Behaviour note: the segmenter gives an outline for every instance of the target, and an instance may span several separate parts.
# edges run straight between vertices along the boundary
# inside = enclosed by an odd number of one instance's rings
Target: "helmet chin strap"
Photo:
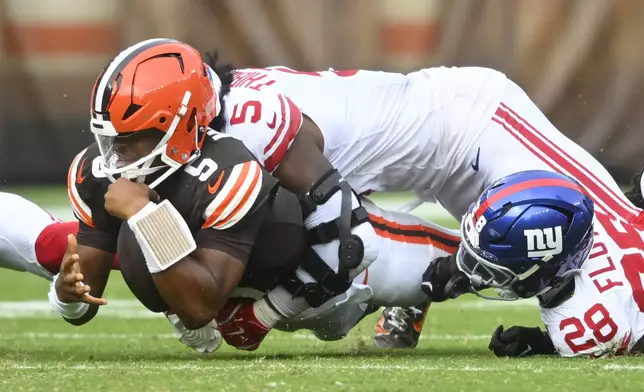
[[[195,150],[185,163],[179,163],[173,160],[164,152],[161,156],[161,161],[168,166],[168,170],[148,186],[153,189],[175,172],[182,167],[192,162],[196,159],[201,155],[201,150],[197,147],[199,144],[200,126],[199,128],[196,124],[193,132],[195,136]],[[159,169],[163,169],[163,166],[160,166]],[[196,115],[195,117],[195,124],[196,122]]]
[[[551,298],[556,296],[562,288],[564,288],[569,281],[574,278],[574,276],[580,273],[582,269],[573,269],[563,273],[559,278],[558,282],[553,285],[548,287],[535,295],[546,298],[550,297]]]
[[[512,293],[510,290],[504,289],[495,289],[497,296],[493,296],[482,293],[471,287],[470,288],[470,292],[475,295],[479,297],[487,300],[500,301],[504,301],[506,302],[519,300],[520,298]]]
[[[165,173],[162,174],[162,175],[149,185],[149,189],[153,189],[175,172],[185,165],[189,164],[200,156],[200,152],[196,152],[188,159],[186,163],[182,164],[178,164],[174,161],[171,165],[164,161],[169,166]],[[163,159],[165,157],[162,157],[162,161]],[[158,168],[163,168],[162,166]]]

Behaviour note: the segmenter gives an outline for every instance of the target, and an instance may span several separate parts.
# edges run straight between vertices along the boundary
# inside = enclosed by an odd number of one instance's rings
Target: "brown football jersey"
[[[162,200],[169,200],[187,222],[198,247],[220,250],[246,263],[246,271],[240,286],[252,288],[265,292],[275,286],[284,273],[290,272],[298,265],[300,256],[306,244],[306,237],[301,210],[297,197],[278,186],[278,182],[259,164],[241,142],[231,137],[223,137],[219,134],[206,138],[200,157],[173,174],[155,189]],[[78,243],[115,254],[122,222],[108,213],[104,208],[104,196],[111,181],[101,170],[101,158],[97,145],[93,144],[76,156],[70,168],[68,179],[69,199],[79,223]]]

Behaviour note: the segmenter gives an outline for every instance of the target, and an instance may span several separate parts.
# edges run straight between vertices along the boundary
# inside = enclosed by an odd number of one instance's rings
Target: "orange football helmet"
[[[150,167],[157,156],[169,169],[150,186],[155,186],[179,168],[197,157],[203,144],[206,127],[219,113],[221,109],[218,95],[222,83],[213,70],[204,63],[198,51],[185,43],[170,39],[151,39],[133,45],[119,53],[100,74],[94,86],[91,98],[91,130],[95,137],[103,159],[103,171],[111,177],[116,174],[129,178],[143,179],[147,175],[162,169],[166,166]],[[165,134],[151,152],[130,163],[121,156],[115,147],[115,139],[150,130],[157,130]]]

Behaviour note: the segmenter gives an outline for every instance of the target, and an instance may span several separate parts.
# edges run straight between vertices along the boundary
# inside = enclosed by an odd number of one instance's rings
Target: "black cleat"
[[[421,305],[406,308],[398,307],[388,307],[383,310],[380,318],[376,326],[376,334],[374,338],[375,347],[387,349],[402,348],[414,348],[417,346],[427,312],[429,308],[429,304],[423,304]]]

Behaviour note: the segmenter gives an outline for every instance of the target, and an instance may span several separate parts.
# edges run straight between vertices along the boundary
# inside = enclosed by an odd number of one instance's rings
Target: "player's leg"
[[[407,308],[387,308],[384,313],[387,322],[379,322],[377,329],[376,345],[390,347],[413,347],[417,343],[428,304],[427,298],[421,288],[423,274],[433,259],[453,253],[457,248],[459,241],[458,232],[447,230],[407,213],[386,211],[365,199],[363,204],[369,213],[370,219],[378,235],[382,237],[378,258],[368,269],[356,277],[352,286],[348,291],[317,308],[305,311],[277,325],[276,329],[291,332],[301,329],[309,329],[321,340],[336,340],[345,336],[362,319],[382,306],[402,305]],[[407,318],[406,313],[413,315]]]
[[[365,200],[363,203],[369,212],[371,221],[378,234],[383,237],[379,257],[369,269],[366,283],[373,289],[374,295],[369,303],[386,306],[376,326],[375,346],[382,348],[401,348],[416,347],[430,303],[421,289],[422,275],[432,260],[455,252],[460,241],[458,231],[449,230],[433,224],[423,219],[408,213],[384,210]]]
[[[310,330],[318,339],[325,341],[335,341],[344,338],[351,330],[356,325],[366,316],[376,311],[379,307],[364,303],[345,303],[338,305],[330,306],[326,308],[321,312],[316,309],[310,309],[297,316],[279,323],[275,328],[282,331],[289,332],[293,332],[302,329]]]
[[[35,242],[34,246],[36,259],[39,264],[53,275],[57,274],[60,270],[60,265],[67,248],[68,242],[67,238],[69,234],[77,235],[78,229],[78,221],[71,222],[52,222],[42,229]]]
[[[52,278],[52,271],[39,263],[39,254],[46,250],[44,245],[50,245],[55,246],[54,241],[42,242],[43,246],[37,245],[41,235],[47,227],[58,222],[54,217],[35,204],[17,195],[0,192],[0,267],[21,271],[30,272],[48,279]],[[66,241],[66,236],[61,239],[65,242],[60,257],[65,253]],[[60,258],[57,264],[60,265]]]
[[[630,220],[638,218],[642,211],[634,206],[621,191],[619,186],[605,168],[588,152],[568,138],[555,127],[519,86],[512,82],[508,81],[501,103],[487,128],[481,136],[513,153],[501,155],[505,164],[494,163],[494,168],[498,174],[497,178],[519,171],[546,168],[571,176],[583,185],[595,202],[596,208],[617,217]],[[541,167],[535,167],[534,160],[538,160]],[[517,158],[529,157],[529,159],[517,159]]]

